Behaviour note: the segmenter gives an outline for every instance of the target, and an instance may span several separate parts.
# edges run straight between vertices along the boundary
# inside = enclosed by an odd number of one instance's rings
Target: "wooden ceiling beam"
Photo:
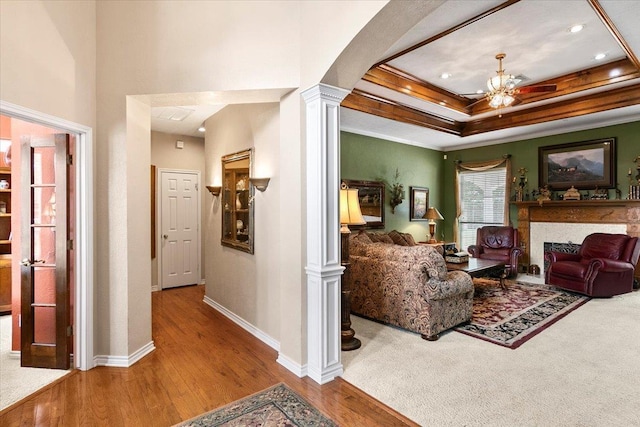
[[[640,60],[637,58],[629,45],[599,2],[598,0],[588,0],[589,3],[602,22],[621,47],[625,52],[628,58],[634,63],[637,68],[640,68]]]
[[[424,81],[416,77],[387,65],[382,65],[370,69],[361,79],[424,101],[442,105],[464,114],[468,114],[468,107],[471,101],[467,98],[458,95]]]
[[[450,34],[489,16],[506,8],[507,7],[519,2],[521,0],[508,0],[503,3],[475,16],[459,24],[447,29],[446,30],[409,47],[375,64],[373,68],[374,68],[382,64],[387,64],[395,59],[446,36]]]
[[[634,85],[598,93],[519,111],[504,113],[500,117],[496,115],[491,117],[465,122],[461,136],[468,136],[503,129],[540,123],[574,117],[640,104],[640,84]]]
[[[424,112],[356,89],[354,90],[342,101],[341,106],[358,111],[401,122],[419,126],[459,136],[461,132],[463,124],[459,122]]]

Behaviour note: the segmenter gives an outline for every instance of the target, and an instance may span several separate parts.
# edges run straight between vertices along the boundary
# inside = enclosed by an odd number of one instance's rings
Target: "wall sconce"
[[[215,197],[218,197],[221,191],[221,186],[206,186],[207,190]]]
[[[250,178],[249,180],[252,185],[258,190],[261,192],[263,192],[267,189],[270,179],[271,178]]]

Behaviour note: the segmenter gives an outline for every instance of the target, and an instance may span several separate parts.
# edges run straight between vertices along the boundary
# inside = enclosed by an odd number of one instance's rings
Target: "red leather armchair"
[[[486,226],[477,229],[477,233],[476,244],[468,247],[467,251],[475,258],[502,261],[507,265],[505,270],[508,277],[516,276],[518,269],[518,259],[522,254],[522,250],[518,244],[518,234],[517,230],[510,226]]]
[[[545,259],[551,264],[545,273],[546,283],[557,287],[595,297],[608,297],[633,291],[634,271],[640,252],[640,245],[637,238],[622,234],[593,233],[585,238],[577,254],[572,254],[550,251],[545,253]]]

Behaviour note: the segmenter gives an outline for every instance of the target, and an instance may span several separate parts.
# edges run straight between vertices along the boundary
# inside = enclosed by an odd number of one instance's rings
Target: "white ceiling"
[[[184,93],[149,95],[138,96],[141,100],[151,106],[151,130],[166,133],[199,137],[204,137],[203,133],[197,130],[204,122],[204,121],[228,105],[232,104],[265,103],[279,102],[283,96],[293,90],[293,88],[273,88],[275,89],[253,90],[217,91],[190,93]]]
[[[457,94],[471,94],[486,87],[486,80],[496,74],[498,65],[495,55],[501,52],[507,53],[503,66],[508,74],[527,76],[528,80],[518,86],[523,86],[600,65],[593,57],[598,53],[606,53],[603,63],[625,58],[627,54],[597,15],[587,0],[523,0],[388,62],[392,66],[432,84]],[[341,128],[346,131],[444,151],[474,146],[479,146],[640,120],[640,104],[612,110],[533,125],[510,128],[463,137],[379,117],[346,108],[341,108]],[[243,102],[245,98],[217,96],[189,97],[173,103],[171,95],[152,104],[152,130],[185,135],[203,136],[196,130],[205,120],[225,106],[231,98],[232,103]],[[503,3],[499,0],[448,0],[393,45],[381,60],[464,22],[477,15]],[[636,57],[640,54],[640,1],[620,0],[598,0]],[[471,116],[362,80],[355,88],[425,112],[463,122],[497,114],[496,111]],[[182,122],[154,117],[169,113],[163,108],[177,105],[192,111]],[[508,108],[502,112],[523,110],[552,101],[547,100]],[[583,24],[586,28],[574,35],[567,30],[574,24]],[[639,78],[617,84],[617,86],[637,84]],[[586,94],[581,93],[554,98],[566,99]],[[451,78],[444,80],[439,77],[444,72],[451,73]],[[616,86],[611,85],[597,90],[606,91]]]
[[[519,86],[533,85],[539,82],[625,58],[626,53],[595,12],[587,0],[522,0],[386,63],[413,76],[454,93],[478,99],[483,95],[473,95],[479,89],[486,90],[486,80],[495,75],[498,68],[496,53],[507,53],[502,65],[508,74],[528,77]],[[346,131],[444,151],[476,146],[480,146],[640,120],[640,104],[612,110],[538,124],[504,129],[463,137],[379,117],[343,107],[341,111],[341,128]],[[456,26],[504,2],[494,0],[449,0],[418,24],[394,45],[379,61],[384,60],[406,49]],[[355,88],[376,96],[425,112],[463,122],[499,114],[496,110],[471,116],[361,79]],[[599,2],[633,52],[640,56],[640,1],[600,0]],[[547,100],[503,109],[502,113],[521,111],[547,103],[584,95],[590,92],[580,92]],[[638,83],[638,78],[592,90],[603,91]],[[584,24],[584,30],[574,34],[568,29],[575,24]],[[597,53],[605,53],[606,57],[601,62],[594,59]],[[450,73],[451,77],[445,80],[439,77],[443,73]]]

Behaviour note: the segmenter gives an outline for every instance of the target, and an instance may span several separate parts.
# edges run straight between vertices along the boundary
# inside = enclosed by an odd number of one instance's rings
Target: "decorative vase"
[[[9,189],[10,187],[9,182],[6,180],[2,179],[1,181],[0,179],[0,189]]]
[[[236,197],[236,209],[242,209],[242,202],[240,200],[240,194],[238,193]]]
[[[236,223],[236,227],[239,234],[242,230],[244,225],[242,220],[237,220]]]

